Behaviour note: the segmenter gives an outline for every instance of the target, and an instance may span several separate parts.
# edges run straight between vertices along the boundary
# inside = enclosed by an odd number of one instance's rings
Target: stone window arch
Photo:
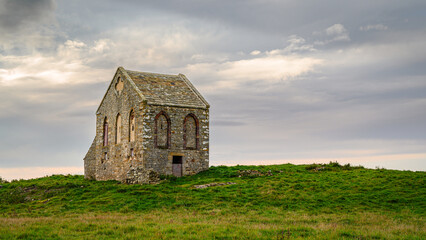
[[[184,149],[198,149],[199,147],[199,122],[197,118],[194,114],[190,113],[185,117],[183,125],[183,144]]]
[[[154,143],[155,147],[159,148],[168,149],[170,145],[171,131],[171,123],[170,119],[166,113],[166,112],[162,111],[156,115],[155,120]]]
[[[122,128],[122,124],[121,115],[119,114],[117,114],[116,121],[116,136],[115,134],[116,139],[115,139],[116,144],[122,143],[121,142]]]
[[[129,141],[131,142],[135,141],[136,124],[135,114],[133,109],[132,109],[129,116]]]
[[[108,121],[107,117],[104,118],[103,131],[103,146],[107,146],[108,144]]]

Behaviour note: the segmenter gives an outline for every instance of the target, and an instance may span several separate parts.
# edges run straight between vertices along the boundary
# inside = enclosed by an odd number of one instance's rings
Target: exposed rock
[[[240,170],[239,172],[238,170],[239,177],[248,176],[252,177],[265,176],[273,176],[273,174],[271,170],[270,170],[266,172],[262,172],[258,170]]]
[[[237,184],[234,182],[228,182],[224,183],[212,183],[201,185],[194,185],[194,188],[199,189],[201,189],[211,187],[217,186],[232,185]]]
[[[320,171],[324,171],[325,169],[325,167],[318,167],[312,170],[312,171],[316,172]]]

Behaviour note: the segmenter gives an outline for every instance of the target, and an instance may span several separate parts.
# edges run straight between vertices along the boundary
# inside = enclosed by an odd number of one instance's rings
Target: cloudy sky
[[[211,138],[210,165],[304,163],[336,161],[369,167],[383,167],[393,169],[426,170],[426,17],[426,1],[339,1],[258,0],[212,1],[178,0],[156,1],[94,1],[0,0],[0,176],[7,179],[33,177],[56,173],[83,173],[83,158],[95,134],[95,112],[118,66],[133,70],[186,75],[211,104]]]

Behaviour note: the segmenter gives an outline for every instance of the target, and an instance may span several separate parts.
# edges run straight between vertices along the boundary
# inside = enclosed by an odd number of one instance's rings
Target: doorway
[[[182,156],[173,156],[172,163],[172,171],[173,175],[177,177],[181,177],[182,175]]]

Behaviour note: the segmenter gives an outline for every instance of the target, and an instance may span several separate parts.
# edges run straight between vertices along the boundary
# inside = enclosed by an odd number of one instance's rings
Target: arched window
[[[135,140],[135,133],[136,129],[134,128],[136,127],[135,124],[135,115],[133,110],[131,110],[129,118],[129,141],[132,142]]]
[[[191,113],[186,116],[184,120],[183,127],[183,137],[184,149],[198,149],[199,147],[199,123],[197,117],[193,114]]]
[[[108,144],[108,124],[107,117],[105,117],[103,127],[103,146],[107,146]]]
[[[169,148],[170,144],[171,129],[170,124],[171,123],[169,118],[167,114],[163,111],[160,112],[160,113],[156,115],[155,120],[155,133],[154,141],[155,147],[160,148]]]
[[[121,134],[122,130],[121,132],[122,125],[121,120],[121,116],[122,115],[118,114],[116,120],[116,136],[114,137],[116,137],[115,141],[116,139],[116,144],[121,143]]]

